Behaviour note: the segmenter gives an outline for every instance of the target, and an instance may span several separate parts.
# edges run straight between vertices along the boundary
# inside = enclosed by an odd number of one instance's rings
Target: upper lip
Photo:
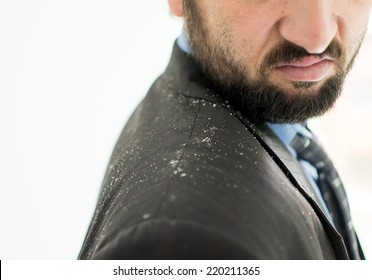
[[[303,68],[308,67],[323,61],[326,60],[332,61],[332,59],[330,57],[326,56],[321,57],[313,55],[311,55],[300,59],[289,61],[291,62],[285,62],[277,64],[276,67],[296,67]]]

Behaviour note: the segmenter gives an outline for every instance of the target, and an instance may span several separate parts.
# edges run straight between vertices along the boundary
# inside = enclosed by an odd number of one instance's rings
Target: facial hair
[[[359,46],[347,66],[346,63],[346,50],[340,42],[333,40],[325,51],[317,56],[321,58],[326,56],[332,58],[336,69],[335,74],[320,85],[316,82],[292,82],[293,92],[288,92],[268,80],[268,76],[271,69],[279,64],[301,59],[310,55],[305,49],[288,41],[282,41],[266,54],[255,80],[249,72],[246,57],[237,59],[235,55],[232,40],[232,34],[227,28],[225,24],[221,24],[225,29],[219,34],[211,37],[211,32],[206,25],[196,1],[184,0],[185,25],[192,51],[202,76],[202,82],[219,94],[244,115],[253,122],[258,123],[270,122],[275,123],[302,123],[310,118],[322,115],[332,108],[340,95],[345,78],[352,66],[361,44],[363,38],[359,41]]]

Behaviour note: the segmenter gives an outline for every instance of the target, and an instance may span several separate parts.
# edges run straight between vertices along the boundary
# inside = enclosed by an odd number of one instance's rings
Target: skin
[[[261,67],[271,50],[284,41],[290,42],[306,50],[308,55],[302,58],[275,65],[268,70],[265,77],[267,81],[281,89],[287,94],[314,94],[328,79],[336,74],[337,62],[333,57],[320,57],[333,40],[337,40],[345,50],[345,62],[343,66],[345,70],[350,64],[358,51],[365,33],[372,4],[372,0],[235,0],[196,0],[199,9],[207,29],[210,42],[217,42],[221,34],[228,34],[229,39],[228,46],[233,59],[245,65],[247,76],[254,80],[259,78]],[[181,17],[185,16],[182,0],[168,0],[171,11],[177,16]]]

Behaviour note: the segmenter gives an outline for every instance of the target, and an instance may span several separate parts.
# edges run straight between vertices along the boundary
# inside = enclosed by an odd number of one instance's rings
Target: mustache
[[[277,65],[281,63],[290,63],[294,61],[302,59],[311,55],[313,56],[315,55],[310,53],[304,48],[299,46],[288,41],[284,41],[271,50],[266,56],[261,66],[261,73],[265,73]],[[334,61],[338,67],[342,67],[345,63],[346,57],[346,52],[344,47],[338,40],[334,39],[323,53],[316,55],[321,59],[325,57],[328,57],[334,60]]]

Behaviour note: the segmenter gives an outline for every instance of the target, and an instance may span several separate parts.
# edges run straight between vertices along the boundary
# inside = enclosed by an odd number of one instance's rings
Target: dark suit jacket
[[[301,168],[286,148],[266,125],[255,125],[204,84],[192,58],[175,46],[170,63],[165,72],[153,85],[126,125],[113,152],[100,194],[96,210],[80,255],[79,259],[348,259],[348,254],[341,237],[328,221]]]

